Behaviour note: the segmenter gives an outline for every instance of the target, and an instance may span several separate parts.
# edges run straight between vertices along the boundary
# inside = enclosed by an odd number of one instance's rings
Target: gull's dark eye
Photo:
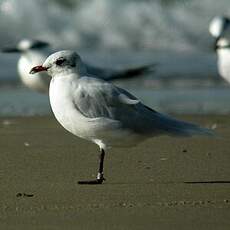
[[[67,59],[61,58],[57,60],[56,61],[55,63],[57,63],[55,64],[61,66],[66,60]]]

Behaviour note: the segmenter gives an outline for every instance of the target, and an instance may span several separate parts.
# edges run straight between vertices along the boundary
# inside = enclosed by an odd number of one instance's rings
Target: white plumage
[[[63,127],[75,135],[98,144],[103,153],[109,147],[116,147],[133,146],[148,138],[160,135],[187,136],[212,134],[210,130],[205,129],[193,124],[177,120],[166,115],[161,114],[146,106],[135,97],[128,92],[108,82],[91,76],[87,76],[87,73],[80,58],[75,52],[69,51],[60,51],[48,57],[42,66],[33,67],[31,73],[39,72],[45,70],[52,76],[49,93],[51,106],[56,118]],[[103,182],[103,172],[99,171],[97,182]]]
[[[215,41],[215,48],[217,55],[217,66],[219,75],[226,81],[230,84],[230,20],[228,17],[224,16],[215,16],[210,23],[209,28],[210,34],[214,37]]]

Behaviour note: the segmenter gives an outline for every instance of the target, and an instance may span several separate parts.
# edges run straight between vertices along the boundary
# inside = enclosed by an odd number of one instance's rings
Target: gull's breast
[[[91,118],[87,117],[79,111],[76,105],[73,101],[71,90],[75,90],[69,82],[63,78],[63,82],[59,79],[52,79],[50,86],[50,101],[53,112],[56,118],[61,125],[67,130],[73,134],[77,136],[93,142],[105,148],[105,146],[109,147],[130,146],[135,145],[139,142],[146,138],[130,130],[123,128],[120,121],[104,117]]]
[[[218,52],[218,69],[219,73],[224,79],[230,83],[230,50],[228,49],[223,49],[219,51]]]

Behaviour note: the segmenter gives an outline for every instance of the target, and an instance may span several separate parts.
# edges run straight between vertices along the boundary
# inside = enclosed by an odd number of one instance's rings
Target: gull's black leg
[[[99,168],[96,180],[83,181],[79,181],[78,184],[102,184],[105,179],[103,176],[103,171],[104,159],[105,153],[104,149],[101,149],[99,157]]]
[[[101,149],[101,151],[99,157],[99,168],[97,176],[97,180],[101,181],[102,184],[103,180],[105,180],[103,176],[104,161],[105,152],[104,149]]]

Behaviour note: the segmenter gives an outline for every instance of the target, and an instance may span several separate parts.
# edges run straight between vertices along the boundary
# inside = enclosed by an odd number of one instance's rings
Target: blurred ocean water
[[[213,0],[156,0],[152,1],[146,0],[84,0],[64,0],[26,0],[22,2],[19,0],[0,0],[0,27],[1,35],[0,40],[2,44],[13,42],[25,37],[34,37],[43,39],[49,41],[56,46],[67,46],[86,49],[103,49],[150,50],[160,50],[164,49],[188,51],[189,50],[209,50],[212,45],[212,40],[208,33],[208,25],[211,19],[216,15],[230,14],[230,9],[229,0],[221,0],[217,1]]]
[[[129,52],[121,54],[120,52],[115,55],[101,53],[81,52],[84,59],[93,64],[99,66],[103,66],[120,69],[120,68],[138,65],[145,63],[157,63],[155,72],[144,76],[139,76],[135,79],[123,81],[117,81],[114,83],[125,88],[141,99],[145,103],[153,108],[163,112],[175,113],[212,114],[225,114],[230,112],[230,86],[226,83],[218,76],[216,68],[216,62],[215,55],[208,55],[205,53],[166,53],[162,54],[152,53]],[[50,114],[50,108],[48,99],[48,95],[41,95],[26,88],[21,85],[15,68],[17,60],[17,56],[6,56],[0,55],[0,63],[2,63],[0,70],[0,116],[35,115],[43,115]],[[31,76],[36,78],[36,75]]]
[[[0,47],[15,43],[24,37],[42,39],[48,41],[57,49],[71,48],[79,52],[84,60],[97,66],[105,66],[111,68],[133,67],[137,65],[157,63],[156,72],[128,81],[115,83],[129,90],[150,106],[161,111],[175,113],[230,113],[230,87],[217,75],[216,56],[212,48],[213,40],[208,33],[208,24],[214,15],[230,14],[229,0],[216,1],[212,0],[177,0],[171,1],[167,0],[151,1],[144,0],[140,1],[135,0],[82,0],[76,1],[70,0],[66,1],[56,0],[25,0],[23,4],[18,0],[0,0]],[[50,114],[50,109],[47,95],[41,95],[22,87],[17,76],[16,65],[19,55],[12,55],[0,54],[0,116]]]

